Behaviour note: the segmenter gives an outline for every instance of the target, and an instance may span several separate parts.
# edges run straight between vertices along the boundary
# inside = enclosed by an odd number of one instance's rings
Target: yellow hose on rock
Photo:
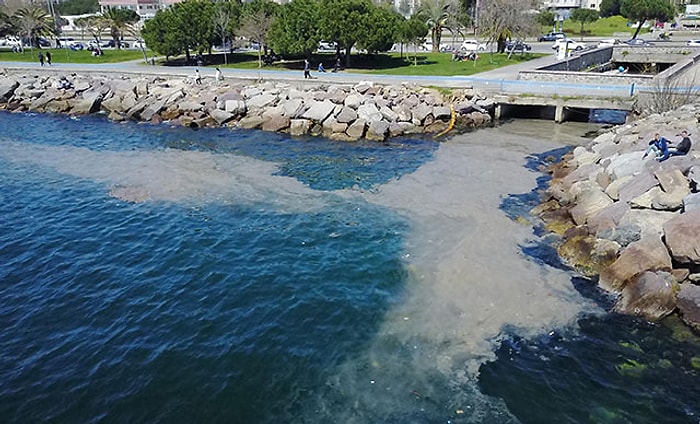
[[[455,111],[454,106],[452,103],[450,106],[451,117],[447,128],[436,135],[433,137],[436,138],[441,137],[453,129],[454,126],[456,121],[456,115]]]

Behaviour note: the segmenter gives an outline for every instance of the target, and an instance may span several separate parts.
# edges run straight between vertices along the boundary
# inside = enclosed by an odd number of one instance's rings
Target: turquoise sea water
[[[426,273],[430,259],[415,260],[412,253],[429,251],[415,243],[441,246],[449,242],[414,234],[420,222],[409,209],[416,191],[397,195],[409,206],[393,207],[392,186],[410,179],[420,186],[423,169],[461,151],[425,139],[401,139],[386,143],[339,143],[318,139],[291,139],[281,134],[223,130],[193,131],[162,126],[111,123],[102,119],[0,114],[0,421],[11,423],[44,422],[243,423],[318,422],[396,423],[457,422],[700,422],[698,371],[691,366],[691,357],[698,355],[696,339],[679,326],[651,325],[633,319],[583,312],[565,326],[524,328],[524,320],[488,336],[495,354],[487,361],[479,358],[477,374],[467,370],[474,359],[465,337],[485,337],[467,313],[469,309],[437,302],[425,290],[416,302],[416,274]],[[533,244],[519,246],[523,267],[554,285],[551,253]],[[469,225],[472,216],[505,216],[535,200],[531,195],[506,191],[499,209],[466,211],[456,228]],[[575,282],[586,299],[605,303],[606,299],[582,282]],[[480,282],[485,280],[478,258],[458,259],[472,265]],[[427,273],[432,292],[444,288]],[[498,301],[482,291],[480,304]],[[579,300],[568,292],[560,295],[573,304]],[[504,182],[479,174],[500,187]],[[420,314],[403,305],[420,305]]]

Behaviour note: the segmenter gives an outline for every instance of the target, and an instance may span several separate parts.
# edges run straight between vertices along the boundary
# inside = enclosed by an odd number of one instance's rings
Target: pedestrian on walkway
[[[51,54],[48,50],[45,55],[47,64],[50,66],[52,65],[51,58]]]
[[[307,79],[311,78],[310,71],[310,63],[307,58],[304,61],[304,78]]]
[[[221,70],[220,71],[219,67],[216,67],[215,79],[216,79],[217,84],[221,81],[223,80],[223,76]]]
[[[195,83],[197,84],[201,84],[201,76],[198,68],[197,70],[196,68],[195,73]]]
[[[42,52],[40,52],[38,53],[38,57],[40,64],[40,66],[44,66],[44,56]]]

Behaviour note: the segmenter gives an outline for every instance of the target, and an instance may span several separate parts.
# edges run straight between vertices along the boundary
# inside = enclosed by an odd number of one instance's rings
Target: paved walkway
[[[535,60],[520,63],[469,76],[407,76],[368,74],[344,72],[334,73],[329,72],[325,73],[312,72],[314,79],[305,81],[301,70],[245,69],[223,68],[222,72],[225,78],[237,78],[259,80],[269,80],[292,81],[313,84],[324,82],[343,84],[352,84],[362,81],[371,81],[387,84],[414,83],[418,85],[447,87],[451,88],[486,87],[500,80],[512,81],[517,80],[518,72],[524,69],[532,69],[555,61],[555,55],[549,55]],[[183,77],[194,76],[196,67],[186,66],[171,67],[165,66],[153,66],[145,64],[143,58],[134,61],[109,64],[85,64],[55,63],[51,68],[43,67],[47,70],[74,72],[112,72],[124,74],[153,75],[168,77],[178,76]],[[8,69],[40,69],[39,63],[25,62],[0,62],[0,67]],[[199,69],[203,78],[214,77],[215,70],[211,67],[204,67]]]

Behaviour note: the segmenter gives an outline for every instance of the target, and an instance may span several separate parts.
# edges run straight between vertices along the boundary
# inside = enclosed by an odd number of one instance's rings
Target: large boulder
[[[681,263],[691,263],[700,264],[700,209],[695,209],[679,215],[668,221],[663,225],[663,229],[666,243],[672,255],[673,259]]]
[[[19,85],[19,83],[17,80],[9,78],[4,78],[0,80],[0,101],[7,102],[12,96]]]
[[[290,122],[289,133],[293,136],[301,136],[307,134],[311,128],[311,121],[304,119],[292,119]]]
[[[224,101],[225,107],[224,105],[224,110],[236,116],[240,116],[244,115],[247,111],[247,106],[244,100],[238,100],[232,99]]]
[[[364,136],[367,123],[364,119],[357,119],[350,125],[346,131],[346,134],[350,137],[354,139],[359,139]]]
[[[302,115],[302,118],[310,120],[314,122],[322,123],[332,112],[335,106],[332,102],[328,100],[322,101],[311,101],[309,109]]]
[[[369,102],[362,105],[358,107],[357,112],[359,119],[363,119],[369,123],[383,120],[383,116],[379,109],[378,109],[374,103]]]
[[[387,122],[380,120],[376,121],[373,121],[369,123],[365,137],[369,140],[380,141],[384,141],[389,132],[389,125]]]
[[[644,237],[638,241],[630,244],[610,267],[602,271],[600,275],[599,283],[605,290],[616,292],[620,292],[631,279],[646,271],[663,271],[670,272],[672,266],[670,257],[667,249],[659,237],[650,236]]]
[[[677,284],[672,274],[668,272],[658,271],[660,272],[645,272],[632,278],[624,287],[614,309],[621,313],[642,316],[648,320],[656,321],[673,312],[676,307],[676,298],[675,294]]]
[[[209,111],[209,116],[219,125],[223,125],[235,118],[233,114],[224,110],[218,109],[213,109]]]
[[[344,105],[341,110],[335,118],[338,122],[347,124],[354,121],[359,117],[356,111],[350,107]]]
[[[596,185],[591,185],[590,188],[580,193],[576,198],[576,205],[572,208],[570,210],[571,215],[577,225],[582,225],[586,223],[589,218],[594,216],[604,209],[612,204],[614,202]]]
[[[684,322],[696,330],[700,332],[700,286],[688,283],[680,284],[680,289],[677,295],[677,305],[682,318]]]

